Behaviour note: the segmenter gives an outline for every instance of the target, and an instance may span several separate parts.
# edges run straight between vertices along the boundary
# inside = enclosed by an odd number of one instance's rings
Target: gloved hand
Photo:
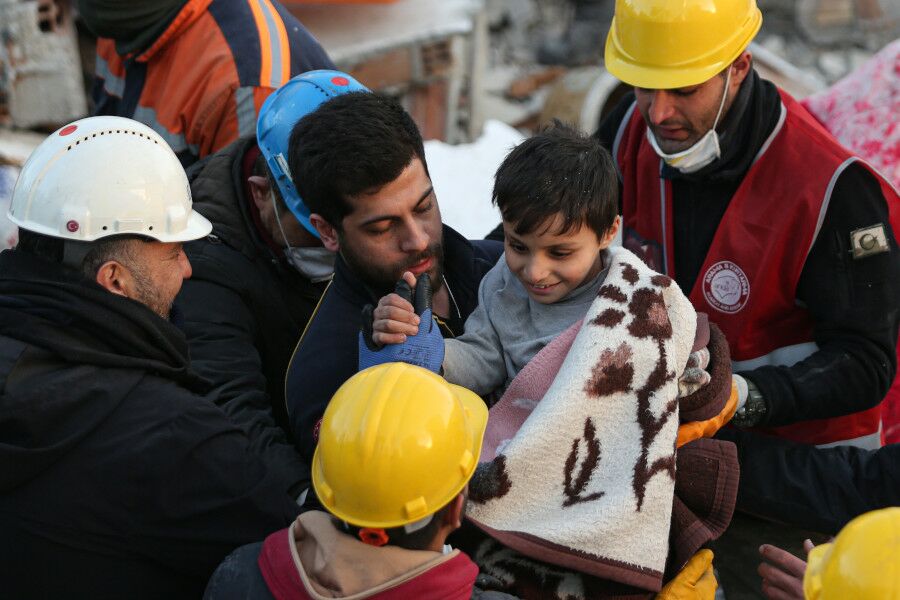
[[[655,600],[714,600],[718,584],[713,571],[712,562],[714,556],[712,550],[704,549],[696,553],[681,570],[672,581],[665,585],[657,596]]]
[[[364,307],[362,317],[362,329],[359,335],[359,355],[358,364],[359,370],[387,362],[404,362],[426,368],[436,373],[440,371],[444,355],[444,341],[439,329],[432,317],[432,292],[430,278],[427,274],[423,274],[416,280],[415,299],[409,284],[403,280],[398,282],[395,289],[396,294],[413,305],[415,313],[420,318],[417,335],[406,337],[404,342],[396,344],[380,345],[373,340],[374,308],[371,304]]]
[[[710,353],[706,346],[699,350],[690,354],[688,360],[685,370],[678,379],[679,398],[691,395],[710,382],[711,376],[706,370],[710,360]]]
[[[697,439],[705,437],[712,437],[722,427],[732,419],[738,407],[739,391],[736,382],[732,380],[731,393],[725,405],[720,413],[710,419],[703,421],[694,421],[685,423],[679,426],[676,447],[679,448],[688,443]]]

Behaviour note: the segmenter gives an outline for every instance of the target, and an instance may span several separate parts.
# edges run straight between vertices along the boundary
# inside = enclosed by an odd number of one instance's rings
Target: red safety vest
[[[793,98],[782,92],[781,116],[731,200],[714,237],[704,263],[689,297],[697,311],[707,312],[729,341],[735,371],[745,371],[765,365],[792,365],[818,350],[813,340],[813,322],[807,310],[796,303],[795,292],[802,270],[822,223],[835,182],[847,166],[859,160],[837,143]],[[624,245],[646,259],[653,268],[674,275],[672,182],[660,177],[662,162],[647,140],[645,122],[633,105],[618,132],[613,150],[623,182]],[[809,444],[845,443],[870,448],[881,447],[880,407],[840,417],[807,421],[767,430],[774,435]],[[896,235],[900,230],[900,199],[894,189],[873,169],[863,163],[877,177],[888,202],[891,225]],[[900,389],[900,376],[894,382],[893,392]]]

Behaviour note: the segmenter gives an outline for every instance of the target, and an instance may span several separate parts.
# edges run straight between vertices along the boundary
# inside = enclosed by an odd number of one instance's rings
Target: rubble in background
[[[0,124],[22,128],[43,128],[50,129],[86,114],[87,106],[70,3],[62,0],[0,0]]]
[[[598,107],[584,105],[595,86],[589,77],[602,75],[602,47],[609,25],[605,15],[611,15],[616,0],[487,0],[490,46],[483,104],[485,117],[499,119],[528,131],[555,116],[584,127],[593,122],[588,113]],[[800,97],[830,85],[860,66],[878,50],[900,35],[900,0],[757,0],[764,17],[762,29],[756,39],[758,64],[767,76]],[[558,74],[556,83],[538,88],[528,97],[515,97],[509,91],[522,80],[533,80],[551,68],[537,61],[547,56],[547,48],[560,41],[570,43],[571,51],[567,74]],[[594,59],[585,64],[581,58],[587,45],[584,32],[586,24],[574,21],[577,14],[592,14],[602,20],[589,24],[596,32],[592,50]],[[591,13],[584,6],[595,5]]]
[[[13,188],[20,169],[14,166],[0,164],[0,215],[4,215],[0,220],[0,250],[14,247],[18,240],[18,230],[5,216],[8,210]]]

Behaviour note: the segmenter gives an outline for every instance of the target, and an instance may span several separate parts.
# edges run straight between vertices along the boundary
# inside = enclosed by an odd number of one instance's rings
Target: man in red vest
[[[741,407],[733,422],[740,427],[763,427],[769,433],[803,443],[821,445],[851,444],[873,449],[881,445],[880,404],[894,381],[900,302],[900,258],[895,233],[900,225],[900,201],[895,190],[873,169],[836,142],[793,98],[756,74],[747,46],[760,28],[762,16],[754,0],[619,0],[605,47],[606,69],[635,88],[603,122],[597,134],[616,159],[622,187],[623,242],[657,269],[674,277],[697,309],[708,313],[727,335],[741,393]]]

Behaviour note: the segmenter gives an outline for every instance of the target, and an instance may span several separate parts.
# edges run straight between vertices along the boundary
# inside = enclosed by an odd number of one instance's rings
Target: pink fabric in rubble
[[[895,187],[900,188],[900,40],[896,40],[880,51],[862,66],[826,90],[802,101],[805,107],[845,146],[880,171]],[[882,405],[885,443],[900,443],[900,391],[893,387]]]
[[[884,48],[863,65],[826,90],[800,101],[843,145],[878,169],[896,187],[900,187],[900,40],[896,40]]]

